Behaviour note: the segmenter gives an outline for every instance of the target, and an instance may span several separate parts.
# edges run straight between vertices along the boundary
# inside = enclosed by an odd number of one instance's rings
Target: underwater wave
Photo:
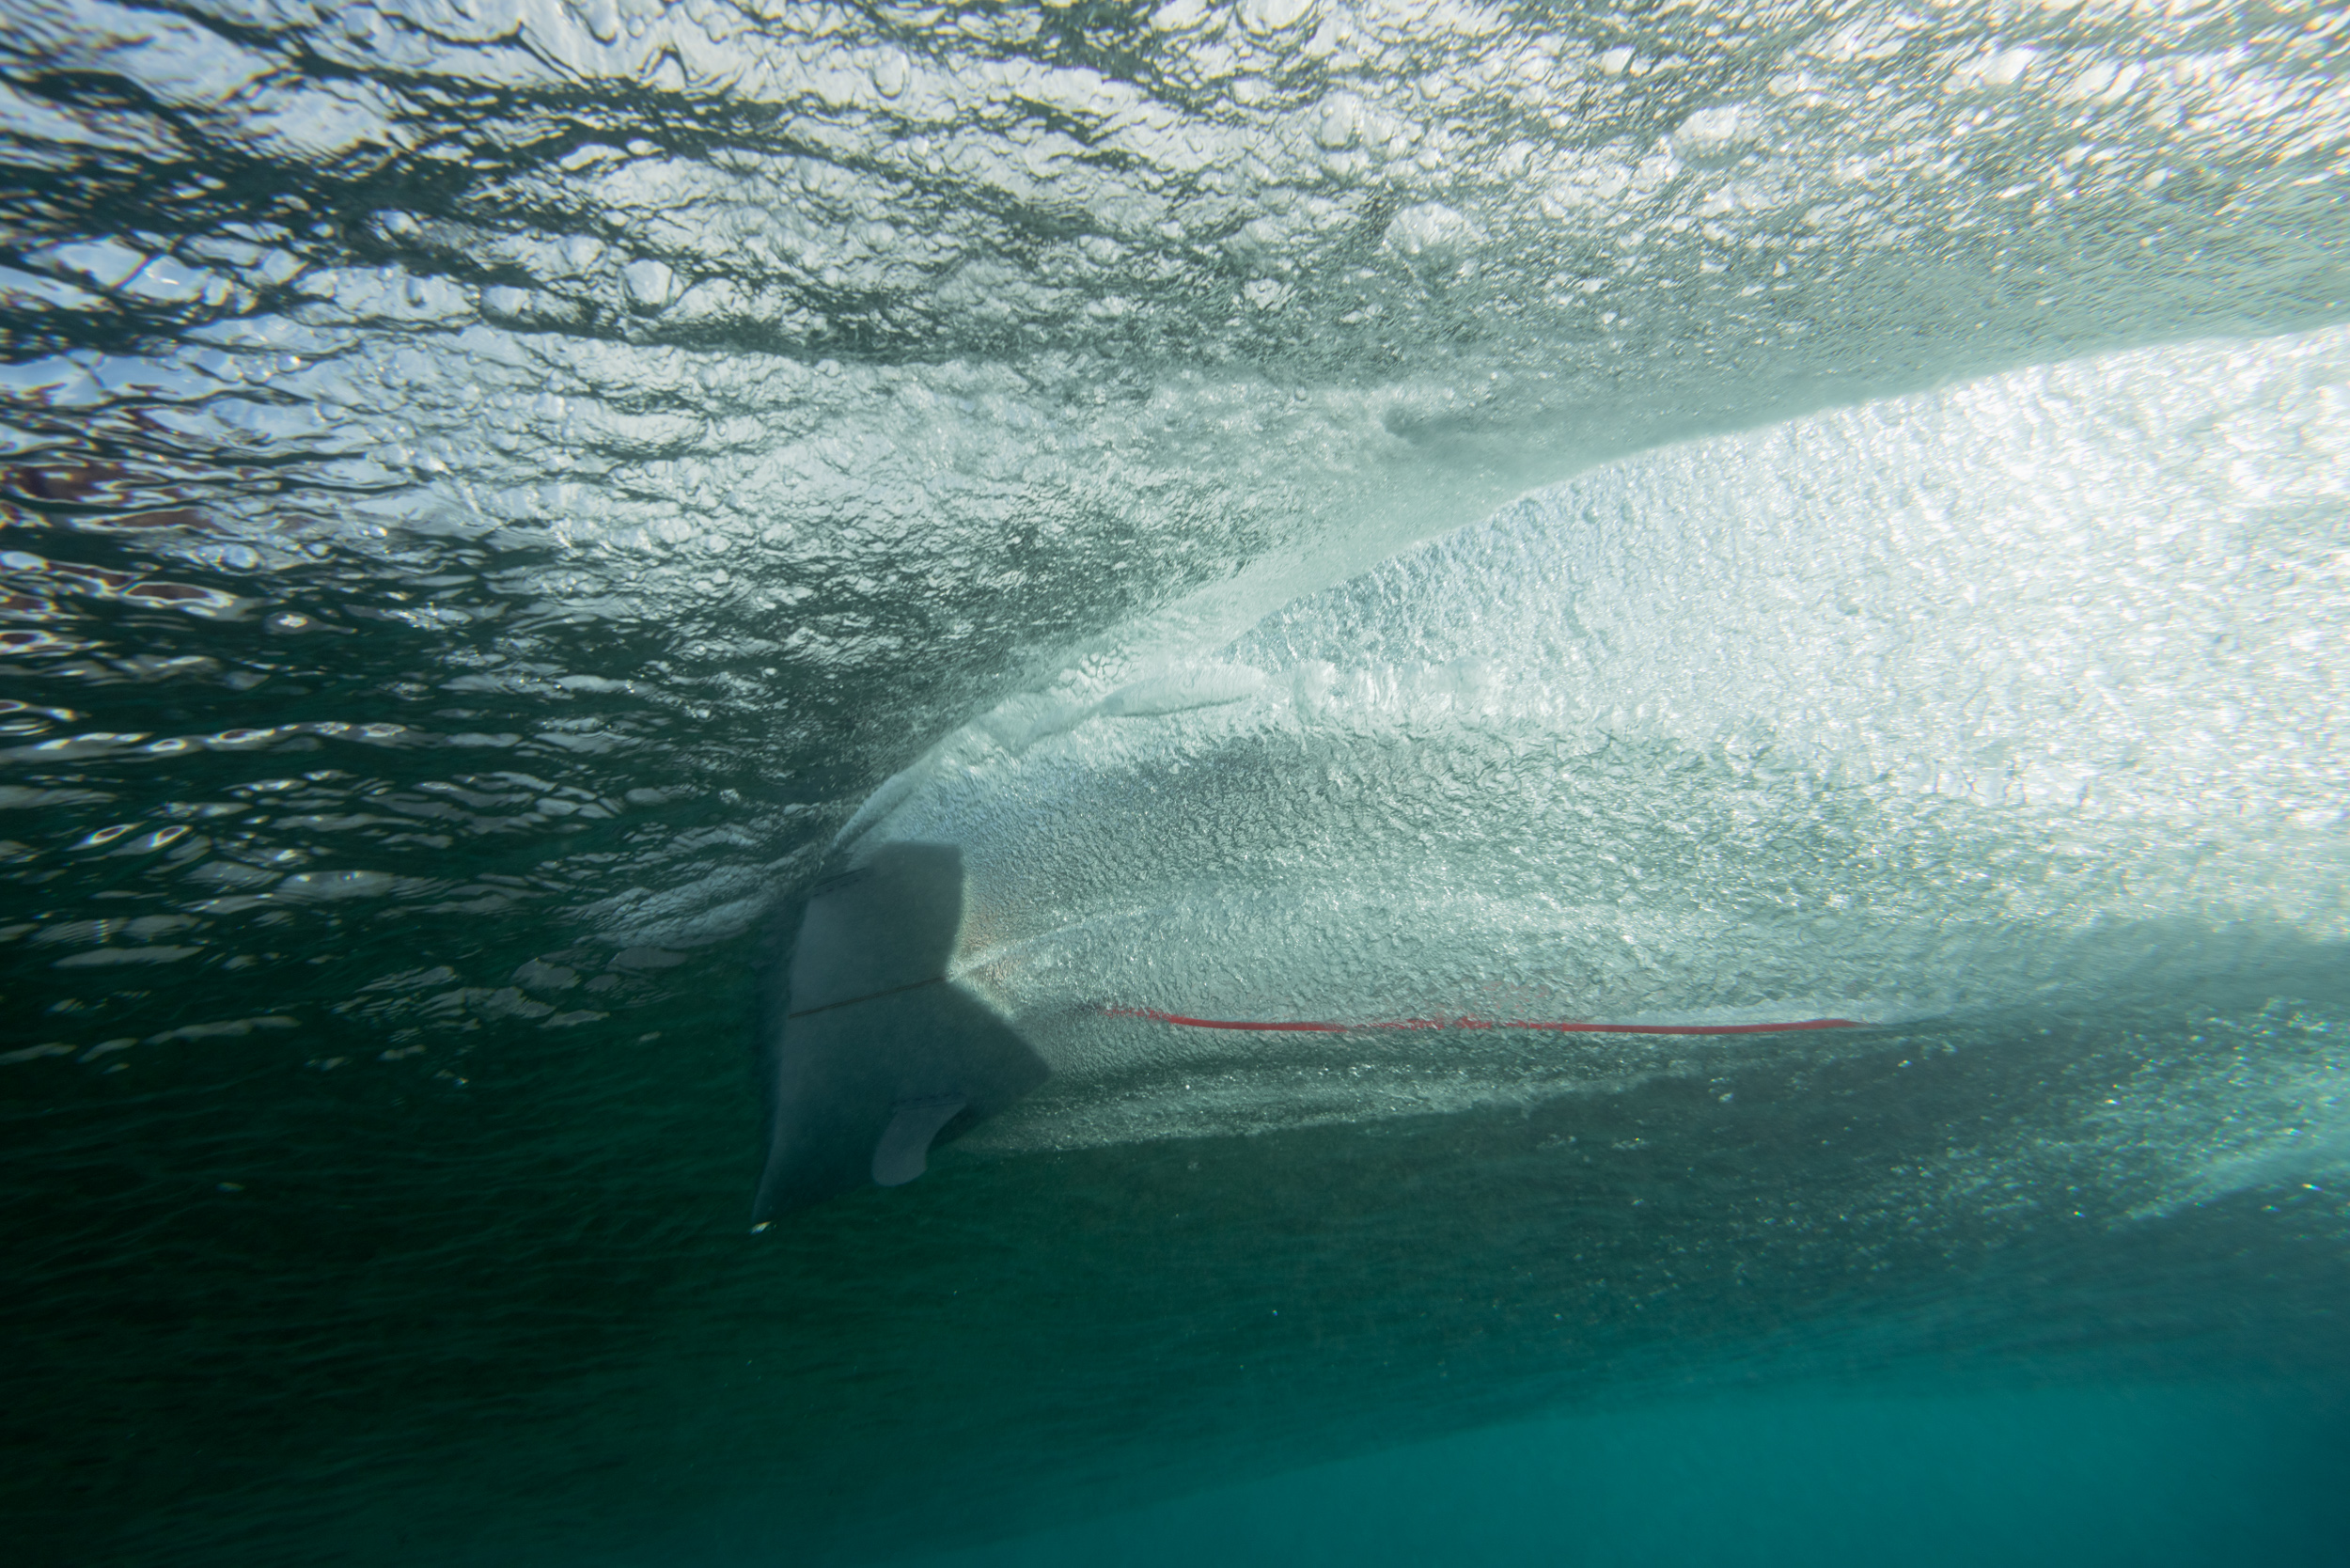
[[[11,1186],[6,1508],[28,1560],[161,1563],[877,1557],[1538,1409],[1783,1372],[2126,1365],[2160,1376],[2341,1367],[2341,547],[2350,23],[2323,3],[1595,6],[1425,0],[906,4],[771,0],[0,0],[0,1105]],[[903,1185],[742,1233],[758,1138],[745,1043],[799,904],[856,856],[925,842],[960,855],[953,993],[1051,1071]],[[1187,1030],[1148,1013],[1217,1022],[1869,1026],[1795,1033],[1572,1035],[1544,1029]],[[931,1104],[879,1165],[905,1177],[943,1112]]]
[[[2350,760],[2342,753],[2350,337],[2333,328],[2293,339],[2181,346],[2068,362],[1655,451],[1605,467],[1274,613],[1227,646],[1094,696],[1059,681],[964,729],[874,798],[836,852],[854,863],[893,842],[956,846],[964,910],[948,974],[1000,1010],[1052,1066],[1053,1081],[974,1139],[1019,1144],[1213,1134],[1515,1103],[1773,1054],[1907,1048],[1920,1028],[1999,1030],[2251,1010],[2285,995],[2312,1006],[2293,1109],[2269,1125],[2329,1172],[2350,1152],[2335,1053],[2350,917]],[[1754,1043],[1562,1038],[1576,1024],[1620,1034],[1757,1034]],[[2275,1084],[2239,1086],[2248,1119],[2276,1118]],[[2181,1181],[2201,1181],[2204,1148],[2180,1147]],[[1824,1040],[1820,1020],[1875,1026]]]
[[[873,787],[932,742],[1140,615],[1177,645],[1211,646],[1276,604],[1615,453],[2002,366],[2194,333],[2275,331],[2338,315],[2343,276],[2338,159],[2350,109],[2322,12],[1906,10],[1888,5],[1634,14],[1465,5],[854,7],[511,3],[10,5],[6,43],[6,337],[8,765],[24,780],[8,853],[39,882],[21,911],[133,974],[240,964],[244,1005],[198,1021],[70,987],[76,1027],[29,1026],[19,1048],[91,1046],[247,1017],[383,1016],[387,1049],[449,1040],[445,1027],[615,1011],[528,975],[565,972],[636,997],[664,983],[615,953],[685,950],[744,926]],[[352,910],[404,925],[400,962],[289,969],[251,924],[266,915],[347,943]],[[439,933],[457,910],[497,923],[490,957]]]

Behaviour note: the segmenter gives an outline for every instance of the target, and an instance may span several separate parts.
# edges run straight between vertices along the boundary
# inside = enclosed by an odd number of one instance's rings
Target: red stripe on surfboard
[[[1347,1024],[1314,1021],[1257,1021],[1205,1019],[1149,1009],[1104,1008],[1107,1016],[1138,1018],[1178,1027],[1239,1031],[1341,1033],[1381,1031],[1466,1029],[1515,1029],[1564,1033],[1692,1036],[1741,1035],[1867,1027],[1865,1021],[1827,1018],[1783,1022],[1709,1025],[1666,1025],[1456,1018],[1402,1019]]]

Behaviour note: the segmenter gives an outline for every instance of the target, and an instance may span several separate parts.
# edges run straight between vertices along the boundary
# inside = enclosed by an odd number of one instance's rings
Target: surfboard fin
[[[762,1220],[871,1184],[898,1186],[923,1174],[930,1147],[1005,1109],[1050,1075],[1045,1062],[988,1002],[951,972],[963,917],[964,876],[960,851],[952,846],[895,841],[817,886],[802,912],[796,940],[762,1027],[762,1054],[768,1114],[768,1154],[752,1217]]]
[[[901,1102],[893,1107],[894,1115],[875,1146],[871,1165],[872,1181],[885,1187],[905,1184],[922,1175],[927,1168],[927,1152],[935,1135],[967,1105],[964,1097],[933,1096]]]

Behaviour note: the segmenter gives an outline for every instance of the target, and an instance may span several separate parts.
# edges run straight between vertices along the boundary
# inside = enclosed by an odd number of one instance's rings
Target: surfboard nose
[[[964,882],[961,852],[952,845],[893,842],[816,886],[802,917],[788,966],[785,997],[763,1038],[769,1121],[767,1157],[753,1212],[757,1221],[873,1183],[896,1186],[923,1174],[929,1148],[1008,1106],[1048,1075],[1042,1060],[994,1009],[953,978],[951,968],[963,924]]]

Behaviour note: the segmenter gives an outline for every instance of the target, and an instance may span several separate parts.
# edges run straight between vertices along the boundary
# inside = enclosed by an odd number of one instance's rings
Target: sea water
[[[1938,1566],[1997,1561],[2039,1565],[2329,1561],[2350,1522],[2334,1501],[2343,1459],[2337,1410],[2297,1389],[2192,1386],[2099,1390],[1778,1390],[1765,1401],[1677,1404],[1495,1428],[1254,1482],[925,1560],[944,1564],[1176,1564],[1215,1559],[1307,1563],[1525,1562],[1804,1564],[1836,1560]]]
[[[2,0],[0,367],[0,1086],[8,1126],[5,1512],[12,1554],[35,1562],[2310,1562],[2344,1558],[2350,1262],[2343,604],[2350,373],[2342,17],[2324,5],[1597,7],[1290,0],[957,7],[635,0],[207,0],[175,8]],[[948,981],[1028,1040],[1053,1076],[932,1154],[924,1179],[753,1224],[760,1004],[811,888],[893,843],[952,846],[967,876]]]

